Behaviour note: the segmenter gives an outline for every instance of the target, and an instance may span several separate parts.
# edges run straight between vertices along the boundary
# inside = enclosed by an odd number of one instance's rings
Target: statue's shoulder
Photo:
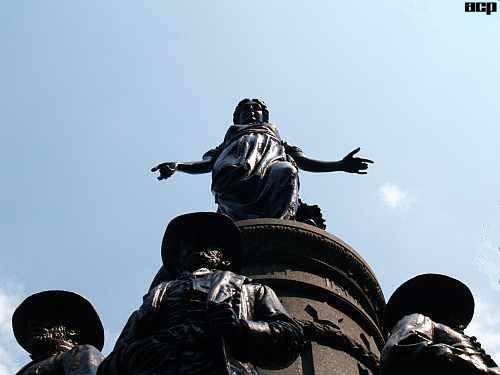
[[[47,358],[40,360],[36,361],[32,361],[19,370],[15,375],[33,375],[49,373],[52,374],[59,374],[61,367],[61,360],[64,354],[65,353],[58,353]]]
[[[434,322],[428,317],[421,314],[416,313],[407,315],[400,319],[393,329],[391,330],[391,334],[386,346],[413,344],[424,341],[431,342],[433,338]]]
[[[29,374],[28,370],[37,362],[32,361],[30,362],[24,366],[17,372],[16,371],[16,375],[25,375]]]
[[[398,327],[401,326],[421,326],[423,325],[432,323],[432,320],[428,317],[422,314],[418,313],[413,313],[408,315],[407,315],[400,319],[396,326]]]
[[[223,144],[225,144],[234,137],[234,135],[241,131],[242,130],[242,126],[240,125],[234,125],[234,124],[229,126],[225,134]]]
[[[148,292],[143,298],[143,302],[142,309],[157,309],[161,303],[166,292],[175,280],[170,280],[168,281],[163,281],[158,284],[148,291]]]

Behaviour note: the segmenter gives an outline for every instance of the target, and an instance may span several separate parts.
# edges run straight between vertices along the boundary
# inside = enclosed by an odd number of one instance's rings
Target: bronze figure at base
[[[95,375],[98,367],[103,359],[101,352],[104,342],[104,331],[100,319],[93,307],[87,300],[75,293],[58,290],[53,290],[34,294],[23,301],[14,313],[12,318],[14,334],[19,344],[31,355],[32,361],[21,369],[16,375]]]
[[[162,247],[162,260],[170,280],[158,280],[146,296],[141,307],[131,315],[112,352],[99,368],[98,375],[152,375],[156,374],[251,375],[257,374],[256,366],[275,369],[286,367],[297,358],[302,349],[304,339],[301,326],[287,313],[271,288],[253,282],[246,277],[238,274],[241,245],[240,231],[228,217],[214,213],[194,213],[180,216],[171,221],[167,228]]]
[[[474,299],[468,287],[456,279],[441,274],[423,274],[409,280],[400,286],[391,297],[386,307],[386,324],[391,333],[382,353],[380,368],[380,375],[447,374],[470,375],[500,374],[500,370],[490,356],[485,353],[476,338],[465,335],[463,331],[472,319],[474,310]]]

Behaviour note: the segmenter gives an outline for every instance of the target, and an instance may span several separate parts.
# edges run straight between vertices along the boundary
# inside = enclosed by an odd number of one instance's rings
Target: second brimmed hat
[[[175,218],[168,224],[163,238],[161,250],[162,259],[165,270],[169,275],[175,275],[182,256],[189,252],[210,247],[216,248],[224,252],[227,256],[231,258],[232,268],[235,271],[239,271],[240,267],[241,247],[242,247],[241,236],[239,229],[229,217],[224,215],[212,212],[197,212],[181,215]]]
[[[33,335],[31,324],[32,320],[43,324],[44,321],[57,322],[68,327],[79,331],[79,340],[78,344],[88,344],[92,345],[101,351],[104,344],[104,330],[100,319],[96,311],[90,302],[78,294],[72,292],[60,290],[50,290],[34,294],[28,297],[18,306],[13,315],[12,320],[12,324],[15,337],[18,342],[27,352],[31,353],[31,348],[29,343]]]
[[[469,288],[463,283],[456,279],[445,275],[428,273],[419,275],[403,283],[393,294],[390,298],[386,306],[385,321],[387,330],[391,330],[400,319],[407,315],[415,313],[419,313],[429,317],[436,322],[441,323],[456,329],[465,329],[472,319],[474,312],[474,298]]]

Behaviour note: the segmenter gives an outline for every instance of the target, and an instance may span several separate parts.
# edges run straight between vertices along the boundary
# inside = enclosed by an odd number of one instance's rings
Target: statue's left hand
[[[347,154],[341,161],[341,167],[343,171],[351,173],[364,174],[368,173],[363,171],[368,169],[368,163],[373,163],[373,160],[355,157],[353,156],[360,151],[359,147]]]

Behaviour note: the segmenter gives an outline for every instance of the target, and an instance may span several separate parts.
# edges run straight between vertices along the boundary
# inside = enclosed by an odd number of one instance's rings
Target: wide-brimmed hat
[[[90,302],[78,294],[72,292],[60,290],[50,290],[34,294],[25,299],[17,308],[14,313],[12,319],[13,330],[17,341],[25,350],[31,353],[29,342],[33,334],[30,322],[35,321],[59,322],[67,327],[78,330],[79,334],[78,338],[79,340],[78,344],[88,344],[92,345],[101,351],[104,344],[104,330],[100,319],[96,311]]]
[[[224,215],[212,212],[198,212],[181,215],[175,218],[168,224],[163,238],[161,250],[162,259],[166,274],[175,275],[182,256],[192,251],[211,247],[216,248],[224,252],[231,260],[232,270],[237,271],[240,269],[241,244],[241,235],[239,229],[229,217]]]
[[[429,317],[436,322],[441,323],[456,329],[465,329],[472,319],[474,312],[474,298],[469,288],[464,284],[458,280],[448,276],[440,274],[429,274],[419,275],[403,283],[393,294],[390,298],[386,306],[385,321],[387,330],[391,330],[400,319],[407,315],[414,313],[419,313]]]

